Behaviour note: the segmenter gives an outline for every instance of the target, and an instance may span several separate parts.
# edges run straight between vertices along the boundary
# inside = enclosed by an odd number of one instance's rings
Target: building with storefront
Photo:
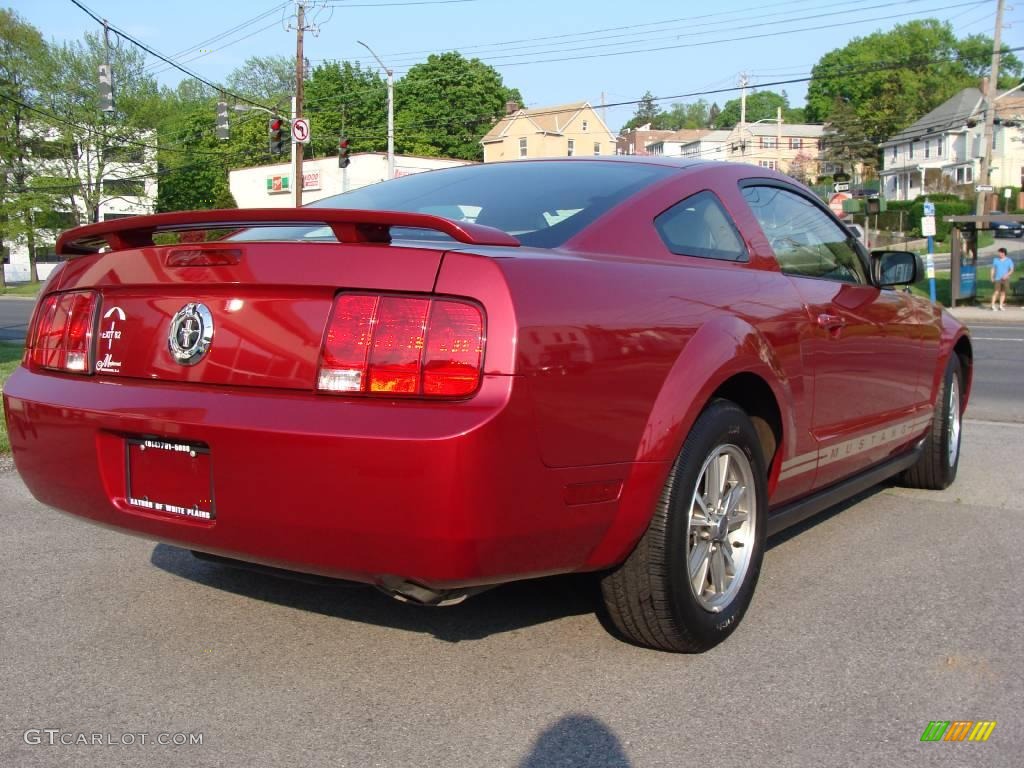
[[[305,160],[303,164],[303,204],[307,204],[324,198],[386,180],[387,176],[387,154],[374,152],[351,154],[349,167],[340,169],[336,157]],[[294,194],[293,169],[291,163],[285,163],[234,170],[229,173],[229,189],[239,208],[263,208],[292,207]],[[468,161],[446,158],[395,155],[395,178],[431,170],[469,164]]]

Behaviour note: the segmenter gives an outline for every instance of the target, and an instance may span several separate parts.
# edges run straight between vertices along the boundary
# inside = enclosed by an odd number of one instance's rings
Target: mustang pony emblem
[[[199,362],[207,352],[213,337],[214,329],[213,318],[208,308],[200,303],[189,303],[180,309],[174,316],[170,324],[168,339],[168,347],[173,358],[182,365],[193,365]]]

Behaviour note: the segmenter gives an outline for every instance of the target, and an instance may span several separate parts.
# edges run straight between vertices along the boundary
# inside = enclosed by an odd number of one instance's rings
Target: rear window
[[[676,169],[670,167],[631,163],[599,161],[547,162],[538,161],[466,166],[420,173],[365,187],[318,201],[308,207],[380,210],[423,213],[494,227],[517,237],[525,246],[552,247],[561,245],[611,208],[645,187],[672,174]],[[334,240],[327,227],[274,227],[244,231],[234,236],[235,240]],[[395,227],[391,236],[396,239],[450,240],[445,234],[434,231]]]

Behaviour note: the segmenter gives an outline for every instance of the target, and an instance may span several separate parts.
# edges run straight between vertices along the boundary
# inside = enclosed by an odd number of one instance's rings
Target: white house
[[[729,159],[728,152],[728,140],[732,132],[731,130],[712,130],[710,131],[703,131],[701,136],[681,146],[680,152],[683,157],[695,159],[723,161]]]
[[[351,154],[349,166],[345,169],[338,168],[337,156],[303,161],[303,204],[309,203],[347,191],[387,180],[387,157],[385,153],[372,152]],[[230,190],[239,208],[293,207],[293,167],[287,163],[254,167],[231,171],[229,175]],[[469,164],[469,161],[447,158],[395,155],[395,178],[430,170]]]
[[[97,213],[99,221],[154,212],[158,188],[155,164],[155,136],[141,133],[137,139],[133,139],[120,146],[106,147],[101,156],[99,148],[91,146],[77,146],[75,158],[62,157],[64,150],[52,140],[55,136],[40,136],[31,157],[26,159],[29,168],[28,187],[37,181],[41,186],[52,185],[51,179],[68,178],[68,159],[76,162],[79,176],[96,179],[101,191]],[[76,218],[69,202],[67,211],[58,211],[35,231],[35,249],[38,278],[45,279],[56,266],[55,243],[61,231],[75,225]],[[5,277],[8,282],[26,282],[31,277],[27,242],[23,239],[12,243],[5,242]],[[78,209],[77,221],[85,223],[91,221],[91,216],[80,196],[75,196]]]
[[[960,194],[973,194],[975,185],[987,183],[996,188],[1024,185],[1024,96],[1019,92],[1003,92],[996,96],[996,109],[989,177],[987,181],[979,178],[986,102],[981,89],[967,87],[902,131],[882,143],[883,165],[880,173],[884,195],[889,199],[909,200],[929,192],[952,192]]]

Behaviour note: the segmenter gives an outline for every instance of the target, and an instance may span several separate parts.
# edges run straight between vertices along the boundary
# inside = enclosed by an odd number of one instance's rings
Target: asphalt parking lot
[[[38,505],[11,470],[0,472],[0,766],[284,766],[635,766],[1018,766],[1024,750],[1024,712],[1022,567],[1024,419],[1016,417],[1012,367],[1024,348],[1024,333],[1004,328],[987,333],[1000,341],[979,341],[979,366],[1000,358],[1011,367],[997,397],[985,384],[968,414],[960,476],[953,488],[939,494],[882,487],[771,541],[752,609],[729,641],[702,656],[679,656],[633,648],[609,636],[594,614],[593,593],[586,578],[558,578],[501,587],[453,608],[426,610],[398,604],[369,589],[311,585],[233,570],[196,560],[188,552],[89,525]],[[931,720],[990,720],[998,723],[986,743],[921,743],[921,733]],[[156,745],[155,739],[182,735],[202,744]]]

